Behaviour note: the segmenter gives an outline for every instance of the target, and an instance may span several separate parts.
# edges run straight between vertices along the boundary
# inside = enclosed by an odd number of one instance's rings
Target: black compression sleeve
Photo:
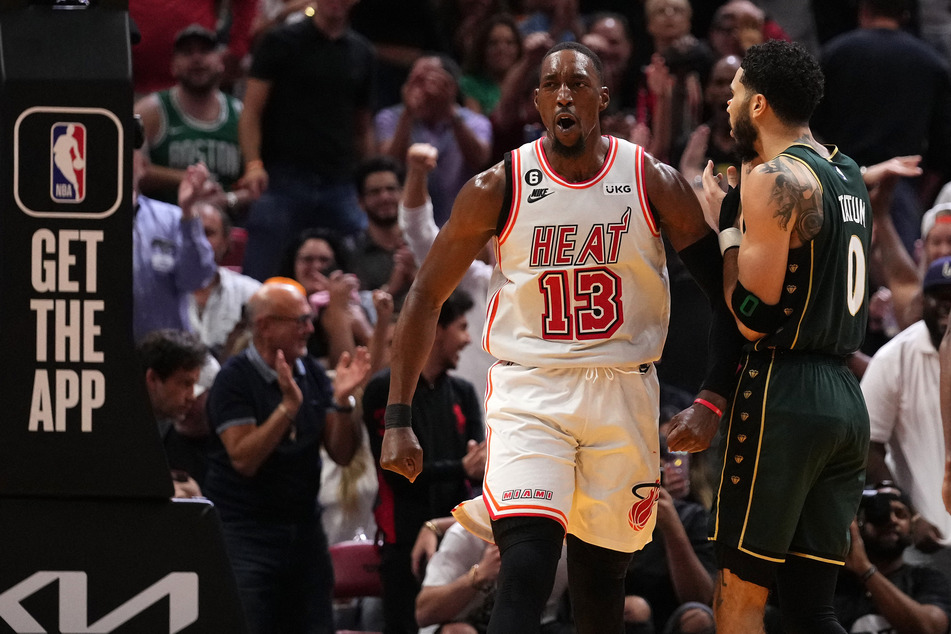
[[[706,295],[711,304],[713,314],[708,339],[708,361],[707,370],[701,389],[710,390],[729,400],[734,388],[736,372],[745,339],[740,333],[723,297],[723,265],[716,234],[710,233],[682,250],[678,254],[687,269]]]
[[[494,537],[500,551],[501,562],[494,605],[487,630],[488,634],[515,632],[538,632],[540,618],[553,586],[565,536],[564,527],[550,518],[528,517],[505,517],[492,522]]]
[[[708,359],[707,370],[700,390],[709,390],[723,397],[729,401],[736,386],[736,378],[743,346],[747,342],[739,331],[733,316],[723,300],[714,305],[708,340]]]
[[[685,267],[707,297],[711,304],[715,306],[717,302],[722,302],[723,290],[723,265],[718,243],[717,235],[711,231],[702,238],[682,249],[678,254]]]
[[[736,218],[739,212],[740,202],[739,187],[730,187],[726,195],[721,202],[719,218],[719,232],[734,226]]]

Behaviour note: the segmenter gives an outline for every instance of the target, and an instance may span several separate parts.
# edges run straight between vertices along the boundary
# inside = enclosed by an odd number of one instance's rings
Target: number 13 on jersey
[[[593,340],[610,338],[623,323],[622,284],[621,278],[608,267],[600,266],[590,268],[546,271],[539,279],[539,289],[544,298],[545,310],[542,316],[542,331],[544,339],[557,340]]]

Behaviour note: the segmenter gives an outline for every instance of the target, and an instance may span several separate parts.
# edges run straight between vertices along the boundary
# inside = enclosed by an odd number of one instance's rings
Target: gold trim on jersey
[[[815,267],[815,239],[810,241],[810,249],[809,280],[805,302],[801,311],[800,319],[797,325],[795,336],[790,346],[790,349],[795,349],[801,331],[801,327],[811,301],[811,294],[813,286]]]
[[[749,488],[747,511],[743,522],[743,526],[739,536],[738,545],[739,550],[743,550],[743,543],[749,519],[761,455],[765,423],[765,419],[771,375],[775,360],[775,350],[773,350],[771,355],[763,390],[761,414],[760,413],[759,436],[752,478]]]
[[[801,158],[784,152],[779,155],[798,162],[808,169],[813,175],[820,189],[820,196],[823,192],[823,188],[822,183],[815,171],[808,163]],[[803,144],[793,144],[805,147],[812,149],[811,146]]]
[[[836,565],[844,565],[844,559],[833,559],[821,557],[814,555],[803,553],[791,551],[787,554],[820,562],[833,564]]]
[[[754,552],[742,547],[738,547],[737,550],[753,557],[760,559],[777,563],[784,563],[786,558],[777,558],[771,557]]]
[[[719,531],[719,526],[720,506],[719,501],[720,493],[723,489],[726,466],[726,459],[722,463],[719,483],[717,489],[717,512],[714,518],[714,528],[713,535],[708,539],[713,540],[717,538]],[[729,422],[727,432],[724,442],[729,446],[730,439],[732,438],[733,422],[733,412],[735,411],[737,400],[739,396],[739,390],[735,390],[733,402],[731,405]],[[743,376],[747,371],[750,359],[748,354],[745,363],[739,376]]]
[[[753,474],[747,494],[747,509],[739,535],[737,539],[736,549],[757,558],[775,562],[782,563],[785,559],[778,559],[748,550],[743,544],[748,523],[762,448],[765,422],[765,413],[771,374],[775,359],[775,351],[773,351],[771,357],[765,380],[758,444],[756,452]],[[719,536],[719,521],[722,508],[719,500],[721,491],[723,490],[726,466],[727,462],[724,460],[721,469],[720,481],[717,491],[717,510],[714,520],[714,529],[713,534],[709,539],[714,542]],[[731,409],[730,421],[726,435],[727,443],[733,436],[733,415],[739,395],[739,390],[734,396],[733,405]],[[750,359],[750,354],[747,358],[740,375],[745,375],[748,370]],[[726,450],[730,447],[728,443]]]
[[[815,268],[815,238],[809,241],[810,255],[810,259],[809,280],[806,297],[797,326],[795,335],[789,349],[795,349],[796,344],[801,331],[801,327],[811,301],[811,294],[814,280]],[[818,185],[820,192],[820,196],[824,195],[822,183],[817,174],[810,165],[800,158],[783,152],[779,155],[794,160],[803,165],[812,174]],[[761,351],[760,345],[762,338],[753,345],[754,350]],[[804,144],[793,144],[800,146],[812,149],[811,146]],[[828,212],[823,208],[823,214]],[[787,253],[787,265],[788,263],[788,251]]]

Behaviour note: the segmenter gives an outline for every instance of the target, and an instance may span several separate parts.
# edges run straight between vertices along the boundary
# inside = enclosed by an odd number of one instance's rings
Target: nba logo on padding
[[[70,122],[57,122],[51,128],[51,198],[55,201],[63,203],[78,203],[84,200],[86,192],[86,128],[82,124]]]

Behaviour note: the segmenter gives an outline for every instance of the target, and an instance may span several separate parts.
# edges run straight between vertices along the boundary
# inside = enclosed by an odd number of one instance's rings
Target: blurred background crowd
[[[147,384],[174,476],[186,495],[242,495],[206,478],[226,461],[214,394],[217,370],[250,346],[267,346],[273,298],[262,296],[262,282],[292,285],[306,299],[307,313],[286,316],[330,380],[368,355],[354,388],[333,396],[355,396],[361,438],[351,460],[323,455],[318,508],[329,545],[357,539],[382,543],[384,600],[337,603],[337,625],[403,631],[483,632],[499,556],[453,527],[448,513],[481,486],[485,455],[481,407],[490,359],[479,347],[493,252],[475,262],[444,314],[414,402],[414,421],[429,469],[412,485],[376,468],[383,426],[390,332],[416,271],[464,182],[544,131],[532,101],[540,60],[554,43],[576,39],[601,57],[611,102],[602,115],[603,132],[630,140],[681,171],[695,187],[708,160],[719,173],[736,164],[726,107],[733,77],[748,47],[771,38],[801,42],[819,59],[826,77],[825,96],[811,124],[815,135],[858,161],[871,194],[874,231],[869,266],[870,316],[865,344],[849,365],[862,381],[872,423],[868,499],[880,493],[911,511],[906,518],[876,506],[874,520],[858,520],[853,535],[881,570],[885,555],[872,553],[881,525],[901,535],[904,556],[892,567],[926,566],[951,575],[951,520],[939,497],[945,460],[938,404],[938,350],[951,303],[951,2],[923,0],[129,0],[139,38],[132,48],[135,109],[146,138],[135,158],[135,336],[147,368]],[[718,477],[708,456],[662,452],[665,478],[654,542],[635,558],[628,576],[627,618],[632,632],[713,632],[708,612],[715,566],[706,537],[706,519]],[[663,383],[660,424],[691,403],[703,377],[710,306],[669,247],[671,333],[657,369]],[[883,610],[859,582],[842,584],[853,622]],[[944,632],[951,604],[947,582],[926,599],[896,576],[895,588],[944,612]],[[544,631],[571,631],[570,606],[554,595]]]

